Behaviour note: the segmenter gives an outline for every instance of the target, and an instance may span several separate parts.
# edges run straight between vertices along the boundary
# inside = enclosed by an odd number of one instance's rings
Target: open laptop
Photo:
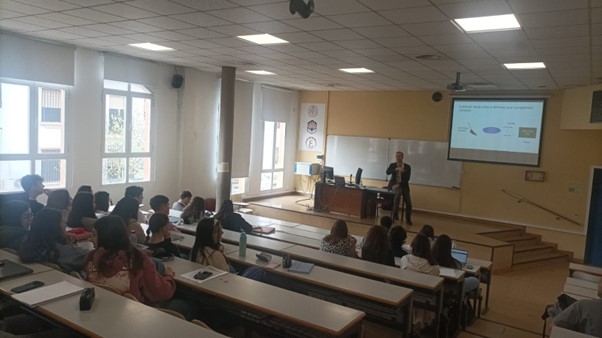
[[[5,259],[0,260],[0,280],[8,279],[9,278],[28,274],[33,273],[33,270],[27,267],[9,260]]]
[[[454,249],[451,250],[452,257],[461,263],[463,269],[464,268],[465,268],[467,263],[468,253],[468,251],[454,248]]]

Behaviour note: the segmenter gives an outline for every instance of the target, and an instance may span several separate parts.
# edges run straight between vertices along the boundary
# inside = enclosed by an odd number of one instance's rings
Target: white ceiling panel
[[[463,2],[440,5],[439,9],[451,19],[485,16],[499,15],[513,13],[506,1],[494,0],[482,0],[484,1],[470,2]]]
[[[403,9],[399,10],[393,10],[382,12],[381,14],[391,21],[396,24],[416,23],[448,20],[448,17],[443,14],[439,9],[433,6],[422,6],[424,7],[419,7]]]
[[[193,28],[194,25],[166,16],[155,17],[137,20],[140,22],[159,27],[168,30],[176,30],[180,29]]]
[[[342,25],[342,26],[354,28],[355,27],[368,27],[381,26],[390,24],[390,22],[377,13],[371,12],[361,13],[331,16],[330,19]]]
[[[127,4],[135,7],[153,12],[162,15],[171,15],[184,13],[191,12],[191,8],[179,5],[179,4],[169,1],[156,1],[138,0],[133,1],[128,1]]]
[[[395,25],[383,25],[385,26],[363,27],[359,27],[353,28],[353,32],[354,31],[362,35],[367,38],[393,38],[402,36],[406,36],[409,34],[399,27]]]
[[[422,23],[406,24],[400,25],[404,30],[415,36],[420,36],[442,34],[464,34],[448,20],[444,21],[440,21]]]
[[[517,18],[522,27],[526,29],[540,27],[545,27],[566,26],[582,24],[588,21],[588,10],[584,9],[572,10],[563,11],[545,12],[521,14],[517,15]]]
[[[19,0],[17,1],[11,1],[13,2],[17,2],[21,4],[33,6],[49,11],[62,11],[80,8],[80,6],[75,4],[61,1],[57,0]],[[27,14],[33,14],[32,12]]]
[[[79,8],[81,9],[72,10],[63,12],[64,14],[71,15],[85,19],[100,23],[107,23],[111,22],[122,21],[125,17],[117,16],[95,10],[87,8]]]
[[[358,13],[365,12],[369,11],[369,8],[365,6],[358,1],[354,0],[330,0],[326,1],[316,1],[315,12],[320,15],[326,16],[330,16],[342,14]]]
[[[513,10],[514,13],[531,13],[551,11],[559,11],[575,9],[587,8],[587,4],[588,0],[517,0],[507,0]]]
[[[171,0],[172,2],[191,8],[201,11],[205,11],[221,9],[230,8],[237,6],[230,1],[224,0],[206,0],[202,1],[196,0]]]
[[[132,20],[127,20],[125,21],[113,22],[109,25],[123,29],[123,33],[127,35],[127,32],[132,32],[145,33],[161,31],[161,28],[155,26],[140,22]]]
[[[226,25],[230,24],[230,22],[214,16],[205,13],[199,12],[193,12],[195,13],[180,14],[171,16],[171,18],[188,23],[195,26],[204,27],[208,27],[222,25]]]
[[[588,36],[589,34],[589,25],[583,24],[581,25],[550,27],[529,28],[524,30],[526,35],[532,40],[543,39],[569,37]]]
[[[271,18],[246,8],[239,7],[237,8],[233,8],[211,11],[207,13],[214,16],[233,23],[242,24],[247,23],[260,22],[271,21]]]
[[[157,16],[157,13],[152,12],[139,8],[122,3],[114,3],[116,4],[111,4],[94,7],[94,9],[103,12],[127,18],[132,20],[145,18]]]
[[[244,26],[259,32],[264,33],[273,34],[293,32],[298,32],[298,29],[278,21],[267,21],[265,22],[261,22],[244,24]]]

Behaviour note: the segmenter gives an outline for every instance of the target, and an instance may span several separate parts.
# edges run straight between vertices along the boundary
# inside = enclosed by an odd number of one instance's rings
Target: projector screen
[[[543,120],[545,102],[544,98],[528,99],[472,98],[454,98],[452,104],[452,111],[448,157],[449,160],[476,161],[523,165],[530,166],[539,166]]]

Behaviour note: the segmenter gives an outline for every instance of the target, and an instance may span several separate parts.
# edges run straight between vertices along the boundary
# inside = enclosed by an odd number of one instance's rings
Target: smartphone
[[[15,293],[21,293],[30,290],[40,287],[44,285],[44,283],[40,281],[34,281],[12,288],[11,291]]]
[[[211,276],[214,273],[207,271],[200,271],[194,275],[193,278],[199,280],[204,280]]]

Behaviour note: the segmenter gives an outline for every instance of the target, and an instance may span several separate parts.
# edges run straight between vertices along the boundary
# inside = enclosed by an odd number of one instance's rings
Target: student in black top
[[[9,248],[17,251],[27,235],[32,222],[33,216],[29,204],[20,200],[12,200],[4,202],[0,214],[0,248]]]
[[[67,222],[67,226],[71,228],[86,228],[86,230],[91,231],[93,223],[97,218],[95,212],[94,201],[94,197],[91,193],[87,192],[80,192],[75,195],[69,215]]]
[[[401,226],[395,226],[390,229],[389,234],[389,239],[392,253],[394,257],[404,257],[407,253],[402,247],[405,242],[407,238],[407,233],[405,229]]]
[[[99,191],[94,194],[95,208],[95,212],[99,212],[104,214],[107,215],[109,214],[109,208],[112,203],[111,202],[110,196],[108,192],[104,191]]]
[[[29,203],[31,210],[34,215],[45,206],[36,200],[39,195],[45,193],[43,181],[45,180],[41,176],[33,174],[35,175],[27,175],[21,178],[20,182],[24,192],[23,200]]]
[[[149,250],[153,251],[153,256],[157,256],[158,252],[158,249],[162,249],[167,255],[180,257],[180,253],[178,247],[172,243],[170,236],[169,217],[164,214],[154,213],[149,220],[149,226],[146,232],[147,236],[147,240],[145,244],[147,245]]]
[[[243,231],[249,235],[252,231],[252,225],[242,218],[240,214],[234,212],[233,204],[231,200],[225,199],[215,217],[221,223],[223,228],[234,231],[239,232]]]
[[[373,226],[368,232],[367,236],[365,238],[364,244],[361,251],[361,259],[376,263],[383,264],[390,266],[395,266],[393,255],[390,249],[389,241],[386,229],[380,226]]]

